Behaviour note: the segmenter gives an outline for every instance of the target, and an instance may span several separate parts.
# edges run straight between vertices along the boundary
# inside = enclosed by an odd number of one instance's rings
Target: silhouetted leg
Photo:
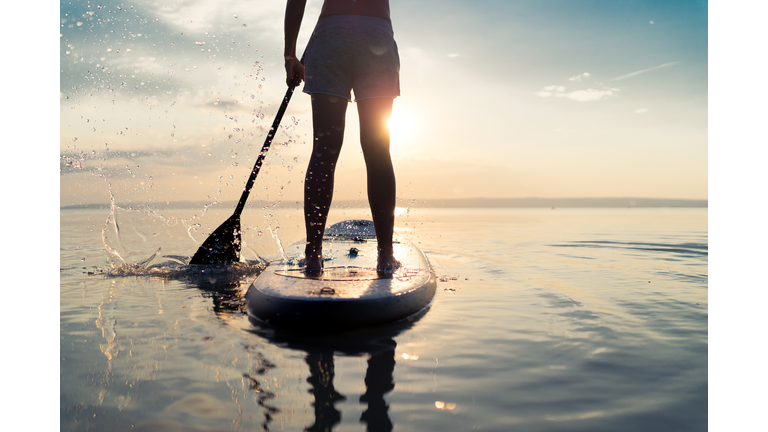
[[[392,348],[383,352],[373,354],[369,360],[365,378],[366,393],[360,397],[360,402],[366,402],[368,406],[367,410],[362,413],[360,421],[367,423],[367,432],[389,432],[393,430],[393,425],[388,415],[388,407],[384,398],[384,394],[390,391],[394,388],[394,380],[393,375],[395,364],[395,342],[391,341]]]
[[[312,387],[310,391],[314,397],[315,423],[304,430],[314,432],[318,431],[329,432],[332,430],[333,426],[339,423],[341,419],[341,413],[335,408],[334,404],[338,401],[347,399],[336,391],[333,384],[334,374],[334,368],[333,351],[328,352],[312,353],[308,353],[306,359],[310,371],[310,375],[307,381]]]
[[[386,271],[394,270],[400,265],[394,258],[392,241],[396,200],[396,182],[390,154],[390,135],[387,122],[391,116],[393,103],[393,98],[376,98],[357,101],[360,125],[361,143],[367,170],[367,192],[378,242],[378,269]]]
[[[305,177],[304,190],[304,207],[307,242],[305,249],[306,269],[322,269],[322,239],[333,194],[334,172],[342,145],[345,123],[345,118],[348,101],[342,98],[319,94],[314,94],[312,98],[313,130],[313,149]]]

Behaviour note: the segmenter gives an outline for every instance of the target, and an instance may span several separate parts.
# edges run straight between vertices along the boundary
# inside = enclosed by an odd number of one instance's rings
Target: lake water
[[[244,216],[246,265],[204,277],[178,264],[195,252],[198,243],[231,213],[230,209],[200,214],[200,210],[116,211],[120,235],[108,210],[61,210],[60,266],[60,426],[62,431],[228,431],[232,430],[311,431],[617,431],[707,431],[708,413],[708,209],[417,209],[407,210],[397,217],[396,231],[414,241],[426,253],[440,279],[431,308],[409,321],[350,333],[311,338],[258,325],[244,315],[242,297],[261,267],[257,260],[279,258],[281,248],[302,238],[301,214],[296,210],[247,210]],[[334,209],[330,222],[367,216],[362,209]],[[149,260],[144,266],[127,265]]]

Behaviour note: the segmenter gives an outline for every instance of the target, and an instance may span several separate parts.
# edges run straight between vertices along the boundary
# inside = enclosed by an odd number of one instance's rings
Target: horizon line
[[[414,203],[406,207],[441,208],[549,208],[553,207],[576,208],[587,208],[670,207],[708,208],[708,199],[670,198],[605,197],[593,198],[547,198],[537,197],[515,198],[497,198],[475,197],[473,198],[445,198],[399,199],[399,204]],[[128,202],[116,205],[120,207],[186,208],[229,206],[236,206],[237,200],[216,202],[190,201],[136,202]],[[86,203],[60,206],[60,210],[71,209],[108,209],[111,205],[107,203]],[[356,200],[341,200],[334,202],[334,207],[357,208],[368,208],[368,201],[363,199]],[[303,200],[282,200],[278,201],[258,200],[253,200],[252,203],[259,203],[262,207],[271,206],[281,206],[287,203],[301,203]]]

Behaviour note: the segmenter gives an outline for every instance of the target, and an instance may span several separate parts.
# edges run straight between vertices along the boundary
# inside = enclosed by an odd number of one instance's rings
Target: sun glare
[[[390,132],[390,139],[392,144],[395,145],[400,142],[407,140],[410,135],[414,132],[415,127],[415,123],[406,110],[394,108],[392,116],[388,121],[388,125]]]

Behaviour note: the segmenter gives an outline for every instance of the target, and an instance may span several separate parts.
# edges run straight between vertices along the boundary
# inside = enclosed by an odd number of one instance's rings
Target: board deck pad
[[[396,237],[393,245],[396,259],[401,262],[401,267],[394,272],[380,272],[376,270],[377,260],[377,244],[372,222],[355,220],[341,222],[326,229],[323,245],[324,267],[322,272],[307,272],[298,264],[303,255],[305,241],[297,242],[286,250],[287,259],[269,266],[250,287],[247,296],[249,314],[260,320],[281,325],[318,322],[337,325],[352,326],[368,325],[401,319],[422,309],[432,300],[436,286],[434,274],[424,254],[411,241]]]
[[[406,268],[390,275],[386,274],[382,274],[371,268],[353,267],[326,267],[320,275],[315,275],[307,274],[303,268],[290,268],[275,270],[275,273],[282,276],[316,280],[337,281],[386,279],[407,277],[414,276],[419,271]]]

